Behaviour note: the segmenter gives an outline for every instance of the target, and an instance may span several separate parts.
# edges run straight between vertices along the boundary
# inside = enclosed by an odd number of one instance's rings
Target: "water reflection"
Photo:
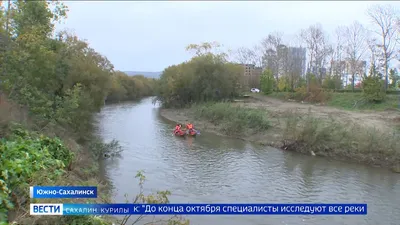
[[[133,196],[137,193],[136,171],[144,169],[148,180],[145,187],[147,192],[165,189],[172,191],[173,195],[170,200],[174,202],[224,203],[246,202],[253,203],[285,203],[305,202],[344,203],[365,202],[369,204],[368,216],[307,216],[291,216],[287,217],[277,216],[228,216],[190,217],[192,224],[231,224],[235,225],[252,224],[327,224],[372,224],[397,224],[400,219],[400,207],[398,203],[400,199],[400,175],[391,173],[385,170],[340,162],[317,157],[313,157],[277,150],[272,148],[256,146],[239,140],[219,137],[203,131],[199,137],[183,139],[172,135],[173,123],[161,119],[155,106],[151,104],[151,99],[146,99],[140,103],[116,105],[105,108],[99,117],[102,136],[108,140],[115,138],[124,145],[123,159],[107,160],[106,166],[108,174],[115,185],[115,202],[123,202],[125,192]]]

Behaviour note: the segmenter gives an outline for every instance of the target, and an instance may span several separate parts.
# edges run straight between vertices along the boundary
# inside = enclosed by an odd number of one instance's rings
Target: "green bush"
[[[67,165],[73,160],[73,155],[64,145],[59,139],[46,137],[38,134],[28,132],[22,129],[15,129],[10,139],[2,139],[0,143],[0,155],[1,153],[0,164],[0,221],[5,221],[7,211],[14,208],[14,203],[11,197],[13,193],[27,189],[29,185],[32,181],[32,177],[37,173],[42,173],[45,169],[52,172],[46,175],[48,180],[53,180],[63,174]]]
[[[384,85],[382,80],[377,77],[371,77],[371,76],[365,78],[362,84],[363,91],[363,95],[365,99],[371,102],[381,102],[385,99],[386,95],[386,93],[384,89]]]

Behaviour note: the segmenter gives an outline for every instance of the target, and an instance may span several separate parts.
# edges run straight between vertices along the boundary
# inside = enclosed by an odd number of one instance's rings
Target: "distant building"
[[[289,68],[292,68],[293,71],[297,71],[299,74],[301,76],[305,74],[306,64],[306,48],[296,47],[289,47],[288,50],[288,56]]]
[[[276,51],[272,49],[267,50],[263,58],[263,69],[270,69],[273,73],[275,77],[280,77],[288,74],[289,73],[295,74],[301,76],[305,74],[306,64],[306,48],[296,47],[288,47],[284,45],[279,45]]]
[[[257,67],[253,64],[240,64],[243,68],[243,82],[244,87],[248,89],[251,88],[260,88],[260,77],[263,71],[261,67]]]

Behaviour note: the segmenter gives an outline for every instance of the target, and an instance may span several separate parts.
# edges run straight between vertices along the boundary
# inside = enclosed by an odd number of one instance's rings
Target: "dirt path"
[[[361,124],[365,126],[378,129],[384,131],[392,131],[399,122],[400,113],[396,111],[370,112],[357,112],[347,111],[326,106],[321,106],[303,103],[284,101],[271,97],[260,95],[254,95],[248,100],[241,103],[236,103],[246,107],[255,108],[263,108],[270,112],[278,114],[282,114],[289,111],[295,111],[303,115],[308,114],[309,110],[312,113],[313,117],[325,119],[333,118],[346,123],[354,123]]]

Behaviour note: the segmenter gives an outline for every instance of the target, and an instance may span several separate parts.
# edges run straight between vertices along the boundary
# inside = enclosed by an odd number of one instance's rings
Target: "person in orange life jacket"
[[[193,124],[189,123],[187,123],[186,127],[188,132],[193,132],[194,130],[194,128]]]
[[[174,133],[178,133],[180,131],[181,127],[181,126],[182,125],[178,124],[175,126]]]
[[[182,125],[181,124],[177,124],[174,131],[175,134],[182,134],[183,132],[181,129]]]

